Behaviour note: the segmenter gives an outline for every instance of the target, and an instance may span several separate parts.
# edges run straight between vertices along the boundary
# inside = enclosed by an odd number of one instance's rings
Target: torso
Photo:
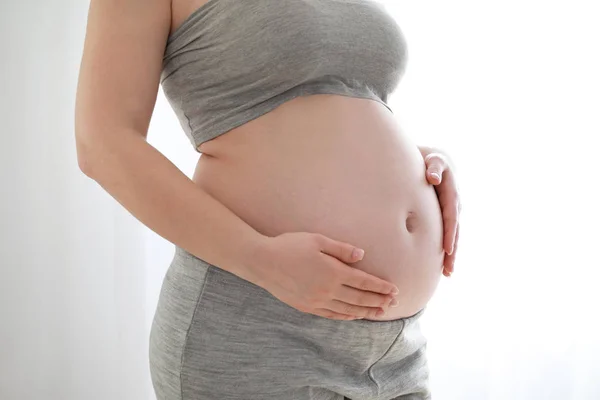
[[[202,153],[193,176],[193,181],[239,216],[260,233],[270,236],[292,231],[317,232],[365,249],[365,259],[351,265],[396,284],[400,290],[400,305],[376,320],[390,320],[413,315],[425,306],[432,296],[441,277],[443,257],[441,212],[434,188],[426,182],[424,161],[417,147],[400,128],[393,114],[381,104],[373,100],[326,94],[296,97],[268,113],[198,146]],[[173,0],[173,30],[195,9],[208,0]]]

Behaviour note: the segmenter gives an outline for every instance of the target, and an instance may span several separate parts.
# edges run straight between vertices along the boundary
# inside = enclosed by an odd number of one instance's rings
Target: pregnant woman
[[[407,46],[398,25],[382,5],[372,0],[92,0],[78,87],[75,119],[78,159],[81,170],[97,182],[140,221],[177,246],[164,280],[150,335],[150,370],[157,398],[163,400],[353,400],[430,399],[425,337],[420,333],[419,320],[441,277],[452,273],[458,229],[458,195],[446,158],[434,149],[417,147],[399,126],[386,100],[399,84],[407,63]],[[160,84],[194,149],[201,155],[191,180],[146,141],[146,135]]]

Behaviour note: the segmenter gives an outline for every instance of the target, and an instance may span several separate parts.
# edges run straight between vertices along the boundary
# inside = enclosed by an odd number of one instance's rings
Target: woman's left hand
[[[447,155],[436,149],[421,147],[419,149],[424,158],[426,169],[426,177],[428,182],[433,185],[436,191],[442,212],[443,223],[444,227],[443,246],[445,253],[443,274],[449,278],[454,270],[454,265],[459,234],[459,217],[461,210],[461,205],[456,180]]]

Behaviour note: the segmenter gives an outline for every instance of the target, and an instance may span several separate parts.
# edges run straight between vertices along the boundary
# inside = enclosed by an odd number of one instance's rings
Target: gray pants
[[[431,399],[428,382],[429,376],[426,355],[426,340],[420,330],[419,320],[425,309],[410,317],[389,321],[354,320],[340,321],[301,312],[280,301],[264,289],[200,259],[176,246],[175,255],[164,279],[150,335],[150,368],[154,389],[159,400],[343,400],[347,398],[354,400],[418,400]]]

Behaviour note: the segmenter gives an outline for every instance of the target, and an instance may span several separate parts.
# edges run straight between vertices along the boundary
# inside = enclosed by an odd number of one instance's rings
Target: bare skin
[[[425,306],[434,293],[442,273],[444,257],[442,246],[443,228],[440,206],[434,189],[426,180],[423,158],[417,147],[400,128],[392,113],[376,101],[335,95],[320,94],[293,99],[264,115],[199,146],[201,153],[193,178],[195,183],[222,203],[256,230],[268,236],[297,231],[321,233],[333,239],[348,242],[365,250],[364,259],[351,265],[395,284],[401,291],[396,297],[400,304],[396,307],[385,307],[386,314],[372,320],[390,320],[413,315]],[[207,1],[172,0],[172,33],[196,9]]]
[[[413,314],[426,304],[440,277],[442,257],[445,275],[453,272],[459,205],[454,176],[445,156],[431,148],[417,147],[401,132],[388,108],[373,100],[323,94],[294,99],[273,111],[200,146],[203,153],[192,181],[145,140],[156,97],[167,39],[189,15],[204,4],[191,4],[185,12],[176,11],[171,0],[154,0],[150,3],[139,0],[115,1],[95,0],[91,3],[76,98],[75,131],[78,164],[83,173],[92,178],[141,222],[159,235],[203,259],[264,288],[289,305],[299,310],[332,319],[392,319]],[[393,292],[401,304],[383,317],[375,313],[379,307],[389,308]],[[446,254],[442,253],[440,206],[442,213]],[[358,247],[367,250],[365,258],[353,256]]]
[[[426,182],[422,158],[417,148],[399,129],[391,112],[375,101],[332,95],[315,95],[291,100],[269,113],[200,146],[201,156],[192,180],[255,229],[268,236],[297,231],[321,233],[331,238],[350,243],[365,250],[364,259],[351,265],[395,284],[401,292],[396,297],[401,304],[397,307],[386,309],[386,314],[378,319],[395,319],[412,315],[425,306],[433,294],[441,276],[444,254],[442,248],[442,222],[439,204],[433,187]]]

